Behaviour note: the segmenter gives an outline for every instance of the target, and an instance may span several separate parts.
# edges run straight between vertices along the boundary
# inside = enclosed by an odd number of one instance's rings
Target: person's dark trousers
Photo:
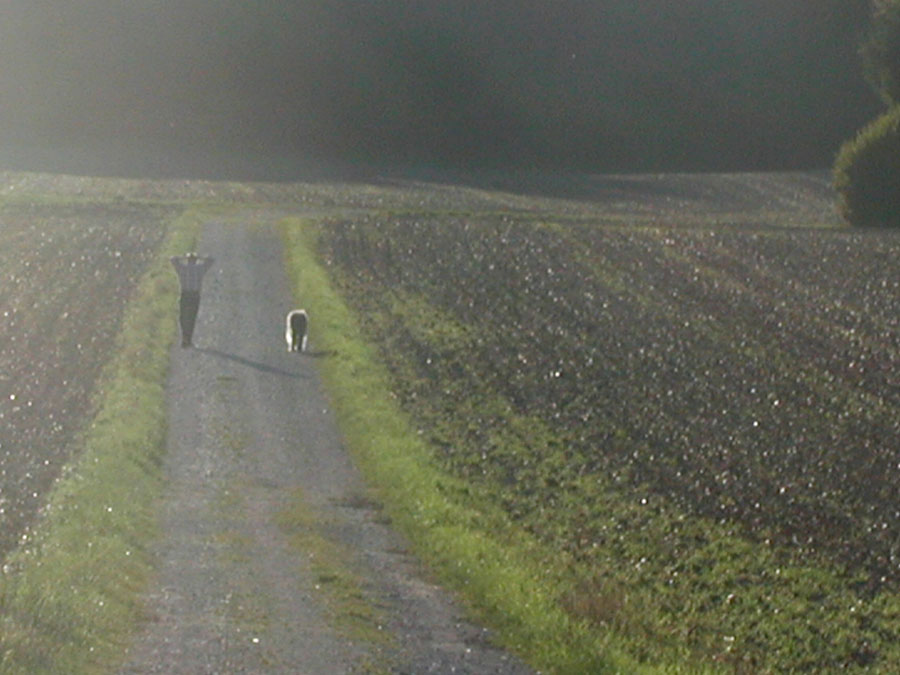
[[[185,291],[181,293],[180,304],[180,323],[182,335],[182,346],[185,347],[192,345],[192,338],[200,302],[200,293],[193,291]]]

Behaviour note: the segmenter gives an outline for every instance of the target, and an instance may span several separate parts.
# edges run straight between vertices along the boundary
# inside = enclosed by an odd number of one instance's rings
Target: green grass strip
[[[287,261],[297,301],[311,312],[311,345],[332,355],[321,360],[321,371],[343,434],[368,482],[376,489],[395,525],[410,538],[418,554],[431,565],[443,581],[461,593],[474,616],[492,627],[500,642],[537,668],[554,673],[640,672],[642,667],[627,658],[606,636],[573,619],[560,608],[558,600],[568,590],[566,571],[532,541],[514,529],[498,511],[471,497],[470,487],[440,471],[431,460],[429,449],[391,396],[386,373],[373,348],[362,338],[356,319],[332,287],[314,252],[313,225],[298,218],[282,222]]]
[[[169,256],[190,249],[201,222],[196,214],[186,213],[168,225],[169,231],[158,256],[141,281],[127,309],[115,353],[101,376],[95,400],[96,415],[77,441],[83,448],[52,491],[44,516],[35,529],[32,537],[11,554],[0,579],[0,673],[105,673],[119,661],[141,614],[139,597],[150,572],[148,544],[156,529],[154,509],[161,491],[161,462],[165,447],[166,424],[165,385],[177,311],[177,282],[170,268]]]

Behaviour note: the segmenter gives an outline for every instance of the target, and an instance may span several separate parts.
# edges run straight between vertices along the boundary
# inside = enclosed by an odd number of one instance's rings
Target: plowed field
[[[395,214],[340,220],[322,229],[322,250],[395,373],[396,391],[450,470],[484,487],[525,527],[586,566],[595,600],[573,602],[573,610],[603,623],[626,623],[620,597],[654,587],[655,602],[671,602],[671,633],[723,660],[776,668],[857,666],[876,660],[879,649],[865,619],[835,608],[855,635],[834,654],[816,651],[811,634],[786,637],[795,653],[773,657],[772,627],[767,618],[787,611],[797,589],[776,580],[779,563],[796,570],[822,566],[843,577],[861,603],[892,596],[900,581],[900,319],[900,235],[833,228],[815,185],[771,176],[625,179],[604,184],[608,210],[591,218],[515,213]],[[759,553],[755,568],[736,563],[724,583],[715,567],[732,554],[708,551],[713,526]],[[816,620],[797,614],[828,635],[824,613]],[[684,604],[705,608],[695,619],[684,613]],[[639,580],[622,581],[623,568]],[[822,220],[809,219],[819,206]]]
[[[97,376],[109,357],[124,309],[136,282],[165,233],[163,209],[106,202],[61,205],[49,202],[3,204],[0,214],[0,430],[0,554],[4,554],[27,533],[29,525],[45,500],[47,491],[72,453],[74,436],[87,417]]]

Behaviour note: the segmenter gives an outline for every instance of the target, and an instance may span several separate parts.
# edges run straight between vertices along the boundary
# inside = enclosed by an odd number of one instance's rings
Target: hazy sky
[[[321,156],[395,163],[564,164],[596,169],[788,167],[829,164],[838,142],[872,115],[878,104],[863,84],[855,52],[866,17],[867,0],[325,0],[0,0],[0,142],[5,147],[125,147],[133,162],[145,154],[222,152],[254,156]]]

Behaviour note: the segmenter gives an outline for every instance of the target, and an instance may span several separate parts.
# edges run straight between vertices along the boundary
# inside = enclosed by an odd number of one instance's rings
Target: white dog
[[[286,318],[285,338],[287,343],[288,351],[294,352],[306,350],[308,337],[308,327],[309,321],[307,312],[303,309],[298,309],[288,312]]]

